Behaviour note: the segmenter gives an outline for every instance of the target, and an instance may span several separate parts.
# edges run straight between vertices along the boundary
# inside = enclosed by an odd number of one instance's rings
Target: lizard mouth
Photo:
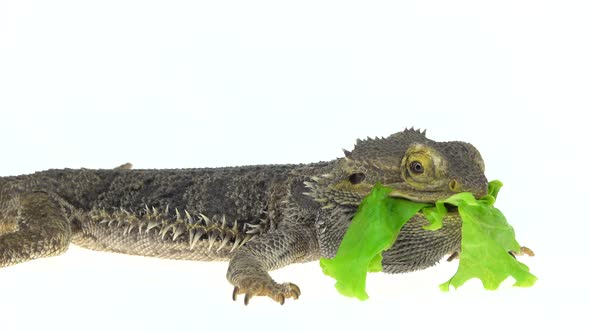
[[[396,191],[394,191],[388,196],[392,197],[401,198],[416,202],[423,203],[428,203],[434,205],[436,201],[447,198],[453,194],[446,195],[442,195],[439,193],[425,193],[420,193],[420,196],[410,194]],[[446,209],[448,214],[453,214],[458,213],[458,207],[450,204],[445,203],[444,205]]]
[[[444,189],[438,190],[418,190],[409,186],[399,185],[388,195],[391,197],[401,198],[416,202],[433,204],[440,200],[444,200],[459,192],[459,190],[452,190],[450,187],[448,191]],[[463,191],[472,193],[477,200],[487,194],[487,180],[476,186],[462,187]]]
[[[388,195],[391,197],[401,198],[416,202],[423,203],[429,203],[434,204],[436,201],[445,199],[451,196],[454,193],[447,194],[436,192],[423,191],[419,192],[406,192],[395,190]]]

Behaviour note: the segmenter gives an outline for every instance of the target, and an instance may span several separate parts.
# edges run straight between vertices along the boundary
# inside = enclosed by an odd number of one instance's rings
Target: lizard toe
[[[535,254],[530,248],[523,246],[521,246],[519,252],[511,251],[508,253],[514,257],[519,256],[524,256],[524,255],[532,257],[533,256],[535,256]]]
[[[236,285],[232,293],[232,298],[235,302],[240,294],[244,294],[244,304],[248,305],[251,299],[255,296],[266,296],[283,305],[288,298],[298,299],[301,293],[301,292],[298,286],[292,283],[287,283],[279,284],[273,281],[245,280],[239,284],[241,285]]]

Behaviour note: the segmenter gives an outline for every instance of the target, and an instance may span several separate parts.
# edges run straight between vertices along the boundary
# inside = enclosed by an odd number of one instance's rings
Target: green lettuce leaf
[[[362,201],[346,233],[334,258],[330,259],[322,258],[319,263],[325,274],[337,279],[336,288],[341,294],[363,300],[368,298],[365,288],[367,272],[378,272],[382,270],[382,257],[381,253],[391,247],[404,224],[422,208],[429,204],[417,203],[402,199],[393,199],[388,196],[392,189],[376,184],[369,195]]]
[[[489,185],[488,195],[477,201],[471,193],[460,193],[438,202],[434,205],[409,201],[404,199],[392,198],[388,196],[393,189],[376,184],[368,196],[363,200],[346,233],[334,258],[330,259],[322,258],[320,262],[323,272],[337,280],[336,287],[341,294],[364,300],[368,298],[365,288],[367,272],[381,272],[382,252],[388,249],[392,246],[404,224],[421,210],[430,223],[425,229],[435,231],[441,227],[443,218],[446,213],[445,203],[457,206],[463,222],[462,229],[461,256],[458,271],[448,282],[440,285],[441,290],[447,291],[451,285],[456,288],[472,278],[480,278],[485,289],[495,289],[509,276],[515,277],[515,286],[532,286],[537,278],[528,272],[528,267],[512,257],[507,251],[519,252],[520,247],[515,238],[514,231],[500,211],[492,206],[503,183],[493,180]]]
[[[513,228],[509,225],[501,211],[492,206],[502,185],[501,181],[492,181],[489,185],[489,195],[477,201],[471,193],[462,193],[449,197],[445,202],[457,206],[462,220],[462,236],[459,266],[455,275],[448,281],[439,286],[441,290],[448,291],[450,286],[457,288],[462,285],[468,280],[474,278],[480,279],[485,289],[494,290],[510,275],[516,280],[514,286],[527,287],[532,286],[537,279],[534,275],[530,273],[528,267],[514,258],[508,251],[519,252],[521,247],[516,240]]]

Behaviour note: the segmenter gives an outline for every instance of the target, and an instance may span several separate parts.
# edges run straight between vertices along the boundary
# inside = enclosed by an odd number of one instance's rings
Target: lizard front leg
[[[249,242],[238,250],[231,258],[226,278],[235,286],[232,297],[235,302],[239,294],[245,294],[244,303],[247,305],[253,296],[267,296],[283,305],[286,298],[298,298],[300,294],[299,287],[291,283],[276,283],[267,272],[290,264],[314,260],[319,258],[319,246],[313,228],[301,225],[301,229],[293,227],[273,230]]]

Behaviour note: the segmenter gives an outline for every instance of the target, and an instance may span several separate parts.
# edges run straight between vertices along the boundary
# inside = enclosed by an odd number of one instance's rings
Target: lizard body
[[[235,286],[233,297],[244,292],[246,305],[252,296],[266,295],[281,303],[288,297],[298,298],[300,289],[292,283],[277,283],[269,276],[268,271],[293,263],[333,257],[358,205],[376,181],[397,188],[392,195],[419,201],[432,202],[460,191],[470,191],[479,197],[488,191],[482,158],[472,145],[461,142],[435,142],[426,138],[425,133],[411,129],[386,138],[359,140],[353,151],[345,151],[345,157],[326,162],[302,165],[268,165],[218,168],[151,170],[131,170],[127,165],[111,170],[50,170],[27,175],[0,178],[0,268],[29,260],[63,253],[71,243],[95,250],[175,259],[198,260],[230,260],[227,278]],[[434,232],[421,229],[427,222],[418,214],[402,229],[394,246],[383,255],[383,270],[390,273],[408,272],[432,266],[446,254],[460,250],[461,221],[457,213],[450,212],[445,219],[441,230]]]

